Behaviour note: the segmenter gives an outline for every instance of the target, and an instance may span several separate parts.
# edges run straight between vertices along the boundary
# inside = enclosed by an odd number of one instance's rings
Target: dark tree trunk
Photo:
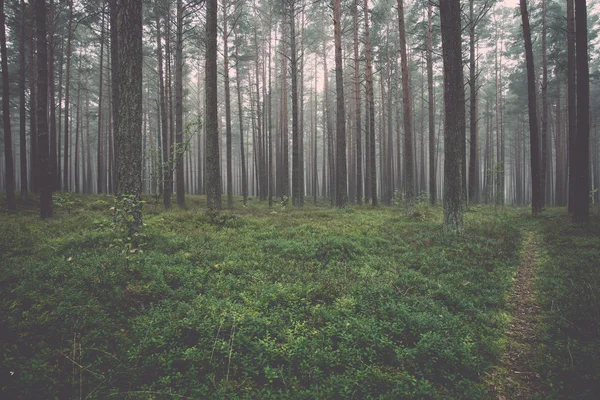
[[[548,97],[547,93],[548,79],[547,53],[546,48],[547,27],[546,20],[546,0],[542,0],[542,38],[541,42],[542,62],[542,72],[541,95],[542,104],[541,131],[541,152],[540,190],[542,207],[549,203],[550,196],[548,192],[549,184],[550,171],[548,167],[547,145],[548,141]]]
[[[25,25],[26,21],[25,16],[25,4],[24,0],[20,0],[20,21],[21,25],[19,43],[19,98],[20,135],[20,154],[21,200],[28,200],[28,173],[27,164],[26,131],[26,98],[25,94],[26,88],[26,63],[25,42],[26,38],[25,29]]]
[[[171,208],[172,184],[172,173],[169,146],[168,113],[165,89],[163,59],[161,28],[160,14],[157,8],[155,17],[157,30],[157,51],[158,67],[160,116],[160,124],[159,129],[162,133],[162,164],[161,162],[163,200],[165,209]]]
[[[334,24],[335,60],[336,84],[336,97],[337,103],[336,126],[336,204],[338,208],[346,207],[348,201],[347,180],[346,150],[345,113],[342,60],[341,35],[341,9],[340,0],[334,0],[333,18]]]
[[[15,186],[14,165],[10,113],[10,102],[9,97],[10,91],[8,69],[5,25],[6,27],[6,19],[4,11],[4,0],[0,0],[0,46],[2,73],[2,112],[4,136],[5,162],[5,181],[8,211],[16,211],[15,190]]]
[[[220,158],[218,140],[219,135],[218,124],[218,115],[217,102],[218,98],[217,81],[217,0],[207,0],[206,5],[206,61],[205,76],[206,82],[205,86],[206,94],[206,157],[207,179],[207,205],[210,210],[217,211],[221,210],[221,191]]]
[[[230,86],[229,69],[228,38],[229,34],[227,22],[228,17],[227,12],[228,5],[223,5],[223,36],[224,50],[223,54],[224,70],[225,102],[226,132],[226,166],[227,188],[227,208],[233,208],[233,181],[232,158],[232,137],[231,114],[231,103]]]
[[[104,49],[105,31],[104,27],[105,21],[104,16],[104,12],[102,12],[101,22],[100,45],[100,56],[99,60],[100,64],[99,77],[99,85],[98,108],[98,135],[97,158],[97,192],[100,194],[105,192],[105,179],[104,156],[104,149],[103,126],[102,122],[103,90],[104,58]]]
[[[50,116],[49,127],[50,131],[49,158],[50,176],[53,181],[53,190],[58,190],[60,187],[60,178],[57,174],[57,164],[58,160],[57,151],[57,137],[56,110],[54,60],[54,0],[51,0],[48,18],[48,73],[50,110],[49,114]]]
[[[478,203],[477,195],[479,190],[478,185],[478,178],[477,173],[479,168],[478,161],[478,139],[477,90],[475,48],[475,28],[476,26],[474,14],[474,0],[469,0],[469,49],[470,53],[469,62],[469,78],[470,100],[470,126],[469,124],[470,138],[468,190],[468,201],[474,203]]]
[[[37,132],[38,144],[37,148],[39,163],[39,172],[38,179],[40,191],[40,216],[42,220],[52,216],[52,191],[54,184],[51,173],[49,154],[48,109],[48,76],[47,43],[46,18],[46,9],[45,0],[35,0],[34,3],[36,24],[37,66],[38,75],[37,80],[37,107],[36,112],[37,116]]]
[[[433,49],[433,32],[432,9],[431,3],[428,3],[428,9],[427,13],[428,17],[428,36],[427,59],[427,70],[428,92],[428,114],[429,144],[429,182],[430,200],[431,204],[435,204],[437,199],[436,171],[435,170],[435,102],[433,90],[433,61],[432,57]]]
[[[239,65],[239,55],[238,51],[239,43],[236,30],[235,38],[236,37],[235,53],[236,61],[236,79],[237,87],[238,109],[239,118],[240,136],[240,143],[241,177],[242,182],[241,183],[242,188],[243,204],[246,205],[248,200],[248,182],[246,164],[246,159],[244,149],[244,129],[243,108],[241,90],[241,81]],[[272,149],[269,143],[269,151]],[[269,160],[271,160],[271,154],[269,154]]]
[[[463,229],[463,208],[461,155],[461,147],[465,132],[465,110],[461,42],[461,21],[459,0],[440,0],[440,9],[444,78],[445,129],[444,138],[445,161],[444,168],[444,231],[452,233],[461,233]]]
[[[354,0],[354,8],[353,23],[354,27],[353,31],[354,59],[354,80],[355,102],[355,110],[356,150],[356,204],[362,205],[363,189],[362,152],[361,123],[361,97],[359,71],[359,52],[358,29],[358,0]]]
[[[586,0],[575,0],[576,47],[577,103],[577,133],[574,143],[574,156],[570,161],[573,170],[573,198],[574,202],[572,212],[574,222],[583,223],[589,221],[589,197],[590,185],[589,152],[590,111],[589,96],[589,78],[587,20],[587,9]]]
[[[574,175],[575,172],[572,167],[572,162],[577,156],[576,151],[577,121],[576,64],[575,53],[575,20],[573,0],[567,0],[567,5],[566,9],[567,13],[567,98],[568,120],[568,180],[568,212],[573,214],[575,201],[574,196],[574,183],[576,179]]]
[[[69,136],[69,119],[70,97],[70,83],[71,53],[72,31],[73,9],[73,0],[69,0],[69,12],[67,33],[66,64],[65,91],[65,106],[64,111],[65,115],[64,120],[64,146],[63,179],[63,190],[68,191],[69,189],[69,177],[70,171],[69,166],[70,160],[69,151],[70,147]],[[38,81],[40,78],[38,75]]]
[[[290,58],[291,80],[292,102],[292,204],[297,207],[303,207],[303,183],[301,179],[300,169],[301,165],[300,160],[300,141],[299,120],[298,115],[299,111],[298,98],[298,63],[295,32],[295,0],[289,0],[290,43]]]
[[[536,98],[536,90],[535,73],[529,20],[527,8],[526,0],[520,0],[520,7],[522,18],[524,40],[527,71],[528,91],[528,105],[530,132],[531,175],[532,181],[532,212],[534,216],[538,215],[541,211],[543,206],[543,199],[541,191],[540,158]]]
[[[175,123],[176,127],[174,152],[175,150],[176,172],[176,194],[178,206],[181,208],[185,207],[184,167],[183,138],[183,133],[184,129],[183,122],[183,39],[183,7],[182,0],[177,0],[176,21],[176,38],[175,61]]]
[[[111,36],[117,39],[113,41],[118,59],[117,101],[118,105],[116,118],[118,122],[118,128],[115,132],[115,176],[117,197],[132,196],[133,204],[131,210],[127,210],[133,219],[133,224],[129,228],[135,232],[142,224],[141,200],[142,178],[142,103],[143,99],[142,82],[142,66],[143,62],[142,41],[142,0],[115,0],[111,14],[115,14],[115,25],[111,25]]]
[[[404,135],[404,157],[406,180],[406,189],[405,193],[406,203],[406,211],[409,215],[413,213],[415,200],[414,183],[414,166],[412,120],[412,102],[410,84],[410,76],[408,66],[408,60],[406,46],[406,34],[404,18],[404,11],[403,0],[398,0],[398,14],[400,47],[402,79],[403,109]]]
[[[369,136],[368,143],[368,148],[369,172],[365,181],[365,192],[369,190],[369,196],[373,206],[377,206],[377,179],[376,170],[375,147],[375,122],[373,77],[373,73],[371,57],[371,51],[369,23],[368,0],[364,0],[365,30],[366,73],[366,83],[369,127],[367,135]]]

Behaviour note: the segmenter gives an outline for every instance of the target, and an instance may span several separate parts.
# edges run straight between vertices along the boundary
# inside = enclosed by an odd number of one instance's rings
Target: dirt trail
[[[508,341],[505,353],[502,358],[499,370],[495,380],[498,385],[496,389],[499,400],[524,399],[529,399],[539,392],[539,380],[534,371],[533,365],[535,348],[538,341],[537,325],[538,307],[535,303],[533,292],[533,283],[536,265],[536,238],[534,234],[529,232],[525,243],[522,260],[516,275],[513,292],[508,301],[511,312],[511,321],[507,333]]]

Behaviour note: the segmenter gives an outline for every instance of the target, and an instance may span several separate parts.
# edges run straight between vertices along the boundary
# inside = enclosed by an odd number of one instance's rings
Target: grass
[[[441,231],[441,207],[420,207],[418,218],[406,218],[400,208],[351,207],[345,210],[329,209],[324,202],[299,209],[278,205],[270,209],[253,198],[245,208],[237,197],[235,207],[214,219],[205,214],[203,197],[187,197],[188,209],[166,211],[149,199],[144,210],[144,227],[136,248],[120,235],[111,221],[111,198],[98,196],[72,197],[49,221],[39,221],[33,202],[18,215],[0,214],[0,391],[1,397],[63,399],[263,398],[268,399],[361,398],[477,399],[490,397],[486,378],[503,352],[508,315],[506,299],[518,263],[525,229],[550,230],[557,239],[562,229],[575,230],[558,211],[541,221],[527,218],[524,209],[475,207],[468,213],[464,236],[445,236]],[[590,360],[598,347],[597,286],[575,267],[571,276],[562,275],[552,266],[560,241],[545,240],[546,262],[538,280],[543,304],[563,290],[564,317],[573,324],[595,322],[584,340],[570,336],[571,365],[559,346],[567,331],[555,332],[554,314],[548,314],[543,325],[548,340],[539,364],[550,381],[561,375],[562,386],[547,389],[558,396],[576,383],[563,369],[572,365],[575,378],[585,354]],[[574,253],[580,245],[587,250],[577,257],[587,263],[586,275],[597,266],[598,229],[592,225],[570,241]],[[586,375],[589,383],[598,378],[598,361]],[[592,284],[582,305],[578,295],[587,282]],[[572,317],[589,311],[583,322]]]

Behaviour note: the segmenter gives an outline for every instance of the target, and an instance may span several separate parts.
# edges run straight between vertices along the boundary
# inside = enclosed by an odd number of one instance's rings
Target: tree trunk
[[[205,86],[206,94],[206,157],[207,179],[207,204],[209,209],[213,211],[220,211],[221,207],[221,191],[220,158],[218,142],[218,113],[217,104],[218,100],[217,77],[217,0],[207,0],[206,5],[206,61],[205,76],[206,82]]]
[[[590,189],[589,148],[590,111],[589,96],[589,78],[587,20],[587,9],[586,0],[575,0],[576,47],[577,105],[577,133],[574,143],[574,156],[570,161],[573,168],[574,187],[573,196],[574,202],[572,212],[574,222],[581,223],[589,222],[589,193]]]
[[[37,149],[39,161],[39,172],[38,179],[40,191],[40,216],[42,220],[52,216],[52,191],[54,184],[52,180],[49,155],[48,108],[48,76],[47,43],[46,18],[46,9],[45,0],[35,0],[33,4],[35,9],[36,29],[37,69],[38,73],[37,80],[37,107],[36,111],[37,123],[37,134],[38,142]]]
[[[183,62],[183,7],[182,0],[177,0],[176,19],[176,38],[175,61],[175,122],[176,128],[174,152],[175,150],[176,172],[176,196],[178,205],[181,209],[185,207],[184,165],[183,140],[184,127],[183,124]]]
[[[104,52],[104,47],[105,33],[104,26],[105,22],[104,17],[104,11],[101,18],[100,49],[100,55],[99,62],[100,62],[99,79],[98,112],[97,111],[98,119],[98,134],[97,157],[97,192],[100,194],[105,192],[105,178],[104,155],[104,144],[103,131],[102,116],[103,96]]]
[[[463,233],[463,201],[462,190],[461,147],[465,132],[465,110],[461,45],[461,21],[459,0],[440,0],[440,9],[444,78],[445,127],[444,142],[445,157],[444,170],[444,231],[452,233]]]
[[[50,131],[49,158],[50,176],[53,181],[53,189],[57,191],[60,187],[60,178],[57,174],[57,164],[58,160],[57,155],[57,139],[56,110],[54,62],[54,0],[51,0],[48,18],[48,73],[50,110],[49,114],[50,118],[49,125]]]
[[[160,14],[157,7],[155,14],[157,33],[157,49],[158,69],[160,113],[160,119],[161,123],[159,128],[162,132],[161,138],[162,140],[162,161],[160,170],[162,171],[162,181],[163,201],[165,209],[171,209],[172,185],[172,177],[171,160],[169,148],[169,140],[168,117],[167,104],[164,77],[162,42]]]
[[[129,0],[121,2],[117,1],[111,5],[117,8],[110,11],[116,15],[116,25],[111,26],[117,41],[113,42],[118,59],[117,101],[118,105],[118,114],[116,118],[118,122],[118,128],[115,132],[115,169],[116,191],[117,197],[132,196],[131,209],[125,209],[134,221],[128,225],[131,234],[141,227],[142,223],[141,201],[142,151],[142,103],[143,99],[142,82],[142,66],[143,62],[142,41],[142,0]]]
[[[535,217],[541,212],[543,205],[543,200],[541,190],[540,159],[536,97],[536,88],[534,64],[532,46],[530,28],[526,0],[520,0],[520,7],[522,19],[524,40],[527,71],[528,91],[528,107],[529,115],[530,137],[531,170],[532,186],[532,212]]]
[[[548,78],[547,53],[546,48],[547,26],[546,21],[546,0],[542,0],[542,36],[541,41],[542,63],[542,72],[541,95],[542,106],[541,127],[541,157],[540,180],[540,188],[541,204],[543,208],[548,203],[547,188],[549,187],[548,180],[549,175],[548,170],[547,144],[548,128],[548,96],[547,94]]]
[[[376,170],[375,147],[375,119],[374,102],[373,73],[371,57],[371,49],[369,23],[368,0],[364,0],[365,30],[365,42],[366,64],[366,84],[369,128],[367,134],[369,137],[368,149],[369,157],[369,172],[365,182],[365,190],[370,192],[369,196],[373,206],[377,206],[377,179]]]
[[[66,57],[67,57],[66,63],[65,92],[65,102],[64,111],[65,115],[64,120],[64,146],[63,179],[63,191],[69,191],[69,177],[70,171],[69,166],[70,160],[69,151],[70,147],[69,136],[69,118],[70,96],[70,84],[71,52],[72,32],[73,10],[73,0],[68,1],[69,12],[68,16],[67,39]],[[38,75],[38,81],[40,78]]]
[[[237,35],[237,29],[235,35],[236,43],[235,47],[236,71],[237,95],[238,103],[239,125],[240,133],[240,143],[241,177],[242,182],[241,183],[242,188],[243,204],[246,205],[248,200],[248,184],[246,164],[246,160],[244,150],[244,129],[243,108],[241,90],[241,81],[239,65],[240,62],[239,57],[239,39]],[[270,146],[268,150],[272,150]],[[271,159],[271,155],[269,155],[269,159]]]
[[[567,13],[567,98],[568,120],[568,191],[568,211],[571,215],[574,211],[574,203],[575,205],[574,191],[576,178],[574,174],[573,165],[574,160],[577,156],[576,152],[577,122],[576,72],[575,45],[575,20],[573,0],[567,0],[567,5],[566,9]]]
[[[406,189],[405,194],[407,215],[413,214],[414,208],[415,198],[414,185],[414,172],[413,149],[412,144],[413,140],[412,123],[412,101],[410,85],[410,78],[408,66],[408,61],[406,45],[406,34],[404,18],[404,11],[403,0],[398,0],[398,11],[399,35],[401,62],[402,80],[403,108],[404,134],[404,156],[406,180]]]
[[[428,9],[427,13],[428,17],[428,34],[427,57],[427,70],[428,92],[428,114],[429,144],[429,182],[430,200],[431,204],[435,204],[437,200],[437,190],[435,164],[435,102],[433,88],[433,61],[432,57],[433,49],[433,32],[432,9],[431,3],[428,3]]]
[[[20,0],[20,23],[21,25],[19,43],[19,97],[20,137],[20,155],[21,201],[28,200],[28,178],[26,140],[26,99],[25,95],[26,87],[26,63],[25,42],[26,38],[25,29],[25,25],[26,21],[25,16],[25,4],[24,0]]]
[[[7,205],[9,211],[16,211],[14,167],[10,112],[10,102],[9,97],[10,91],[8,69],[5,25],[6,27],[6,19],[4,11],[4,0],[0,0],[0,46],[2,73],[2,107],[4,138],[5,160],[5,171]]]
[[[358,29],[358,0],[354,0],[353,31],[354,59],[354,80],[355,102],[355,110],[356,150],[356,201],[358,205],[362,205],[363,191],[362,150],[361,125],[361,97],[359,73],[359,52]]]
[[[336,88],[337,111],[336,116],[336,204],[338,208],[342,208],[346,206],[348,201],[347,182],[346,148],[345,113],[342,60],[341,35],[341,9],[340,0],[334,0],[333,9],[335,56]]]
[[[292,204],[297,207],[302,207],[302,188],[303,182],[301,181],[300,166],[300,142],[299,121],[298,114],[299,110],[298,99],[298,63],[295,34],[295,0],[289,0],[290,43],[290,58],[291,80],[292,102]]]
[[[468,190],[468,202],[478,203],[477,195],[479,190],[478,185],[478,178],[477,173],[479,168],[478,161],[478,139],[477,90],[478,92],[477,83],[475,51],[475,26],[476,26],[474,14],[474,0],[469,0],[469,48],[470,52],[469,63],[469,79],[470,99],[469,103],[470,107],[470,140],[469,163]]]

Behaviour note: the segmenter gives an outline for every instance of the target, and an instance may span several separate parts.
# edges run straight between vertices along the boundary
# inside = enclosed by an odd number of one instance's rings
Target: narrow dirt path
[[[538,341],[537,325],[538,307],[535,303],[533,292],[533,282],[536,265],[536,237],[530,231],[527,236],[523,252],[523,257],[516,276],[512,294],[508,301],[511,312],[511,322],[506,334],[508,338],[507,346],[495,379],[497,386],[498,400],[525,399],[531,399],[539,390],[539,380],[534,371],[533,365],[535,348]]]

